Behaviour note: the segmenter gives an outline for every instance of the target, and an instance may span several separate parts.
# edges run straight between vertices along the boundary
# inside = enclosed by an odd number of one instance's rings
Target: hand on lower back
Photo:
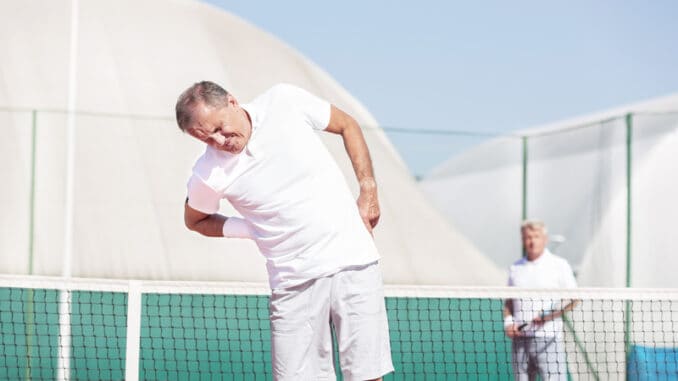
[[[368,231],[372,233],[373,228],[377,225],[380,217],[380,210],[377,196],[375,192],[361,192],[358,198],[357,202],[360,215]]]

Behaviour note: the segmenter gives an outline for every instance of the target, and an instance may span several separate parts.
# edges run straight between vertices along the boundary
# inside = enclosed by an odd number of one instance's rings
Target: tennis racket
[[[560,317],[564,314],[571,303],[575,302],[575,300],[561,300],[553,302],[550,309],[546,310],[542,310],[540,314],[536,315],[543,320],[547,316],[551,315],[556,314]],[[540,323],[542,324],[535,324],[531,321],[529,322],[524,322],[518,326],[518,331],[524,331],[534,326],[536,328],[544,324],[545,322]]]

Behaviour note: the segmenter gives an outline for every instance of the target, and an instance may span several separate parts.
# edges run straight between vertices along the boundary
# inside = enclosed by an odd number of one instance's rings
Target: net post
[[[125,380],[130,381],[137,381],[139,377],[140,334],[141,322],[141,281],[129,281],[127,313],[126,346]]]
[[[56,380],[59,381],[66,381],[70,380],[71,362],[71,290],[66,288],[60,290],[59,311],[59,330],[57,359]]]

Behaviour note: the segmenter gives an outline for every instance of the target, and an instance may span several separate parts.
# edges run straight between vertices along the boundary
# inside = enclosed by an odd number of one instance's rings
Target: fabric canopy
[[[456,231],[420,192],[394,148],[369,112],[328,74],[282,42],[233,15],[198,2],[174,0],[80,1],[76,20],[71,20],[71,2],[64,0],[46,2],[33,0],[0,2],[0,119],[4,137],[0,142],[0,168],[6,183],[0,190],[3,213],[0,219],[0,269],[11,274],[63,275],[66,225],[67,174],[73,175],[72,276],[140,279],[266,281],[264,261],[250,241],[203,238],[185,229],[182,216],[186,182],[191,166],[203,147],[178,130],[172,118],[175,98],[192,83],[206,79],[218,82],[244,103],[279,81],[295,84],[331,101],[354,116],[363,127],[374,160],[383,216],[375,234],[387,283],[476,285],[503,283],[503,273]],[[354,175],[339,137],[322,132],[322,136],[357,194]],[[76,114],[72,120],[65,111],[74,98]],[[74,128],[73,140],[67,135],[69,122]],[[69,152],[73,154],[72,172],[67,165]],[[223,213],[232,213],[232,208],[224,202]],[[70,39],[72,26],[76,27],[74,40]]]

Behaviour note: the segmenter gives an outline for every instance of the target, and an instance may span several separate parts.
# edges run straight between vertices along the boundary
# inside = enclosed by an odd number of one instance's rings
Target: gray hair
[[[201,104],[213,107],[220,107],[228,105],[228,92],[217,84],[209,81],[201,81],[191,86],[180,95],[175,106],[176,118],[177,123],[180,129],[185,132],[191,124],[193,116],[193,111],[195,106]]]
[[[544,222],[539,220],[524,220],[521,224],[521,233],[526,230],[541,230],[545,236],[549,233],[546,226]]]

